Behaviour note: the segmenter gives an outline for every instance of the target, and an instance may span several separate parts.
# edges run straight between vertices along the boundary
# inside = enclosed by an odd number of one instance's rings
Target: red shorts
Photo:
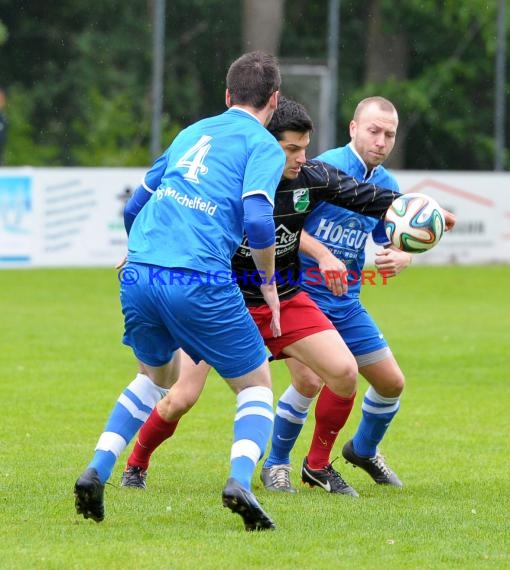
[[[265,305],[248,307],[253,318],[267,347],[275,359],[287,358],[283,351],[286,347],[301,339],[325,330],[336,330],[333,324],[324,314],[313,300],[306,293],[301,291],[293,297],[280,303],[280,319],[282,335],[277,338],[273,337],[270,325],[272,316],[269,307]]]

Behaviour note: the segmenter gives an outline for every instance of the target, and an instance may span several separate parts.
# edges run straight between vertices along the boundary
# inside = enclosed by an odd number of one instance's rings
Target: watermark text
[[[303,271],[277,271],[272,275],[268,277],[264,271],[254,270],[247,270],[240,272],[224,270],[208,271],[185,270],[152,266],[144,268],[127,265],[118,271],[118,280],[125,285],[133,285],[141,281],[151,286],[173,286],[208,285],[212,284],[223,285],[233,282],[238,284],[241,288],[251,286],[260,286],[265,284],[281,286],[287,284],[299,286],[304,285],[312,287],[317,286],[326,286],[332,281],[340,280],[343,285],[351,286],[358,283],[362,285],[387,285],[387,280],[393,273],[388,270],[362,270],[358,272],[352,270],[340,271],[329,270],[323,272],[317,267],[311,267]]]

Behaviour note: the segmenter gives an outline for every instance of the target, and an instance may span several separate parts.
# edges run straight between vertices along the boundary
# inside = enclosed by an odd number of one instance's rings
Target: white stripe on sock
[[[400,403],[398,402],[391,406],[386,406],[382,408],[368,405],[364,401],[362,404],[362,410],[375,415],[381,414],[392,413],[399,409]]]
[[[273,422],[274,416],[273,412],[265,408],[258,406],[252,405],[254,406],[248,406],[238,411],[235,416],[235,422],[242,418],[249,415],[254,415],[263,416]]]
[[[242,439],[233,443],[231,450],[231,461],[236,458],[241,457],[247,457],[256,465],[260,458],[262,454],[262,452],[259,447],[254,441],[246,439]]]
[[[365,394],[365,397],[369,399],[372,402],[380,404],[384,404],[388,405],[393,404],[399,401],[399,397],[383,397],[370,385]]]
[[[310,398],[303,395],[291,384],[280,398],[280,401],[287,404],[298,412],[304,413],[308,413],[309,410],[315,398],[315,397]]]
[[[272,409],[273,405],[273,394],[270,388],[262,387],[251,387],[243,390],[237,394],[237,406],[238,408],[247,403],[251,401],[255,401],[262,402],[268,404]]]
[[[290,423],[302,425],[306,422],[306,417],[304,418],[300,418],[296,416],[289,411],[285,409],[278,407],[277,406],[276,415],[278,416],[290,422]]]
[[[100,437],[98,441],[95,449],[103,451],[109,451],[115,454],[116,457],[119,457],[120,453],[127,447],[127,443],[123,437],[116,433],[112,432],[103,432]]]
[[[118,399],[118,403],[125,407],[130,413],[133,417],[143,422],[145,422],[148,417],[149,413],[145,411],[140,410],[132,400],[130,400],[123,392]]]
[[[168,391],[168,389],[155,385],[148,376],[139,373],[133,381],[128,385],[127,389],[137,396],[138,399],[142,402],[144,406],[150,407],[152,409]]]

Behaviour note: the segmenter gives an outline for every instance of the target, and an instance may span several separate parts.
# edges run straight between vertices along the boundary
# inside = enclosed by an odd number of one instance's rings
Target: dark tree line
[[[6,165],[65,165],[110,166],[145,165],[151,162],[150,147],[152,27],[152,0],[60,1],[0,0],[0,87],[7,88],[9,135],[5,158]],[[395,154],[396,166],[411,169],[492,170],[494,151],[493,126],[496,2],[483,0],[341,0],[338,93],[338,144],[347,141],[347,125],[358,98],[377,93],[392,98],[400,112],[400,146]],[[268,0],[174,0],[166,2],[163,138],[166,145],[180,128],[203,116],[224,110],[224,78],[227,65],[262,34],[252,28]],[[328,4],[327,0],[274,0],[272,18],[279,58],[312,62],[325,60],[327,53],[327,24]],[[279,14],[276,4],[284,4]]]

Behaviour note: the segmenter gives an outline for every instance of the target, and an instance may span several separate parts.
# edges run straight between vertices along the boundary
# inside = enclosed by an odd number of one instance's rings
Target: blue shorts
[[[174,270],[185,277],[178,280],[172,279],[171,270],[142,264],[129,263],[118,273],[121,283],[120,294],[125,330],[122,342],[131,347],[139,360],[151,366],[160,366],[170,361],[174,351],[181,347],[196,362],[203,360],[212,366],[225,378],[234,378],[248,373],[259,367],[267,358],[266,350],[261,336],[246,306],[238,285],[229,281],[225,283],[209,283],[206,274],[184,269]]]
[[[342,337],[347,346],[354,356],[361,356],[388,348],[388,345],[381,332],[372,318],[361,304],[357,298],[343,304],[339,300],[338,307],[332,308],[330,305],[327,309],[319,304],[320,308],[324,311],[326,315],[332,322]],[[382,352],[386,354],[392,354],[388,351]]]

